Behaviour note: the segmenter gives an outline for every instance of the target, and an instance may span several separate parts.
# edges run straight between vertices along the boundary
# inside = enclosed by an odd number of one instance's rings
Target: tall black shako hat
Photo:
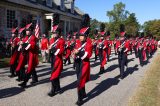
[[[16,20],[14,20],[13,25],[11,32],[13,34],[18,34],[18,21]]]
[[[52,33],[58,33],[56,34],[61,35],[62,30],[59,28],[60,19],[60,15],[58,13],[54,13],[56,14],[53,14],[53,19],[52,23],[53,21],[52,29]]]
[[[110,36],[110,31],[107,31],[107,35],[106,33],[108,39]]]
[[[33,16],[32,15],[28,15],[26,20],[26,24],[25,29],[27,31],[33,31],[34,30],[33,21]]]
[[[117,33],[115,35],[116,40],[117,39],[119,38],[119,37]]]
[[[82,36],[86,36],[87,37],[90,31],[90,18],[88,14],[84,14],[82,18],[81,29],[80,28],[79,35]]]
[[[98,36],[98,30],[96,28],[94,31],[94,37],[97,38]]]
[[[22,18],[20,25],[19,31],[18,32],[19,34],[23,34],[24,35],[25,34],[26,22],[27,22],[26,19]]]
[[[120,35],[121,37],[125,37],[126,34],[125,29],[125,25],[124,24],[120,24]]]
[[[139,37],[139,38],[143,38],[144,36],[144,32],[141,32],[140,36]]]
[[[135,36],[136,38],[139,37],[139,32],[137,31]]]
[[[101,23],[100,28],[100,34],[103,38],[106,34],[105,27],[105,24],[103,23]]]

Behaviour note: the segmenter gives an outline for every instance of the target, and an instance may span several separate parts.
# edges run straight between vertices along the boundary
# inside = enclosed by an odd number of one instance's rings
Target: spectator
[[[41,51],[43,61],[44,62],[42,63],[47,62],[48,49],[48,45],[49,45],[48,39],[47,39],[45,34],[43,34],[42,37],[40,45]]]

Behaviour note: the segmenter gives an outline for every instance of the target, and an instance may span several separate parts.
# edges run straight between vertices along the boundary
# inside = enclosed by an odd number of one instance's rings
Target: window
[[[52,7],[52,0],[46,0],[46,5],[50,7]]]
[[[7,28],[12,28],[13,27],[13,23],[15,19],[15,11],[13,10],[7,10]]]

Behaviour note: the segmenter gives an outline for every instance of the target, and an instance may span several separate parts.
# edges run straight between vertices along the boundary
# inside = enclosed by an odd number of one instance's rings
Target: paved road
[[[64,69],[61,76],[61,80],[60,80],[63,93],[52,97],[47,96],[47,94],[50,89],[50,84],[49,80],[50,74],[50,64],[44,63],[46,64],[40,64],[37,69],[39,78],[39,83],[35,86],[30,86],[28,82],[29,87],[28,88],[24,90],[17,86],[18,82],[14,80],[17,78],[12,78],[12,79],[7,77],[9,74],[9,68],[0,69],[0,106],[26,106],[24,105],[31,106],[75,106],[75,103],[77,99],[76,78],[75,72],[72,68],[72,65],[64,66]],[[99,76],[97,73],[99,72],[99,64],[98,62],[94,63],[94,59],[91,59],[91,81],[86,84],[86,92],[88,93],[88,97],[85,101],[84,106],[126,106],[129,99],[133,94],[136,89],[137,88],[140,81],[144,75],[146,69],[149,67],[150,63],[147,65],[143,67],[139,66],[139,63],[137,58],[136,60],[134,54],[128,56],[129,61],[128,66],[128,67],[125,73],[126,77],[122,80],[117,77],[119,75],[119,71],[117,58],[118,57],[113,54],[110,59],[112,60],[105,65],[106,72],[102,75]],[[151,62],[155,55],[154,56],[149,62]]]

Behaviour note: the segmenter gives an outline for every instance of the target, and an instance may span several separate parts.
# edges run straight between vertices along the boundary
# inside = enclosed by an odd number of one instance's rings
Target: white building
[[[76,31],[80,29],[80,25],[82,18],[82,16],[84,13],[80,11],[77,7],[74,6],[74,0],[0,0],[0,14],[1,12],[0,19],[0,34],[4,36],[6,37],[4,38],[10,38],[11,34],[11,29],[13,25],[13,20],[17,19],[18,21],[19,26],[20,24],[21,19],[27,17],[28,15],[32,15],[33,17],[33,19],[36,23],[36,19],[38,15],[40,18],[40,22],[41,32],[44,33],[50,31],[51,31],[52,22],[53,14],[55,13],[59,13],[60,15],[60,26],[62,27],[64,36],[67,32],[71,31]]]

